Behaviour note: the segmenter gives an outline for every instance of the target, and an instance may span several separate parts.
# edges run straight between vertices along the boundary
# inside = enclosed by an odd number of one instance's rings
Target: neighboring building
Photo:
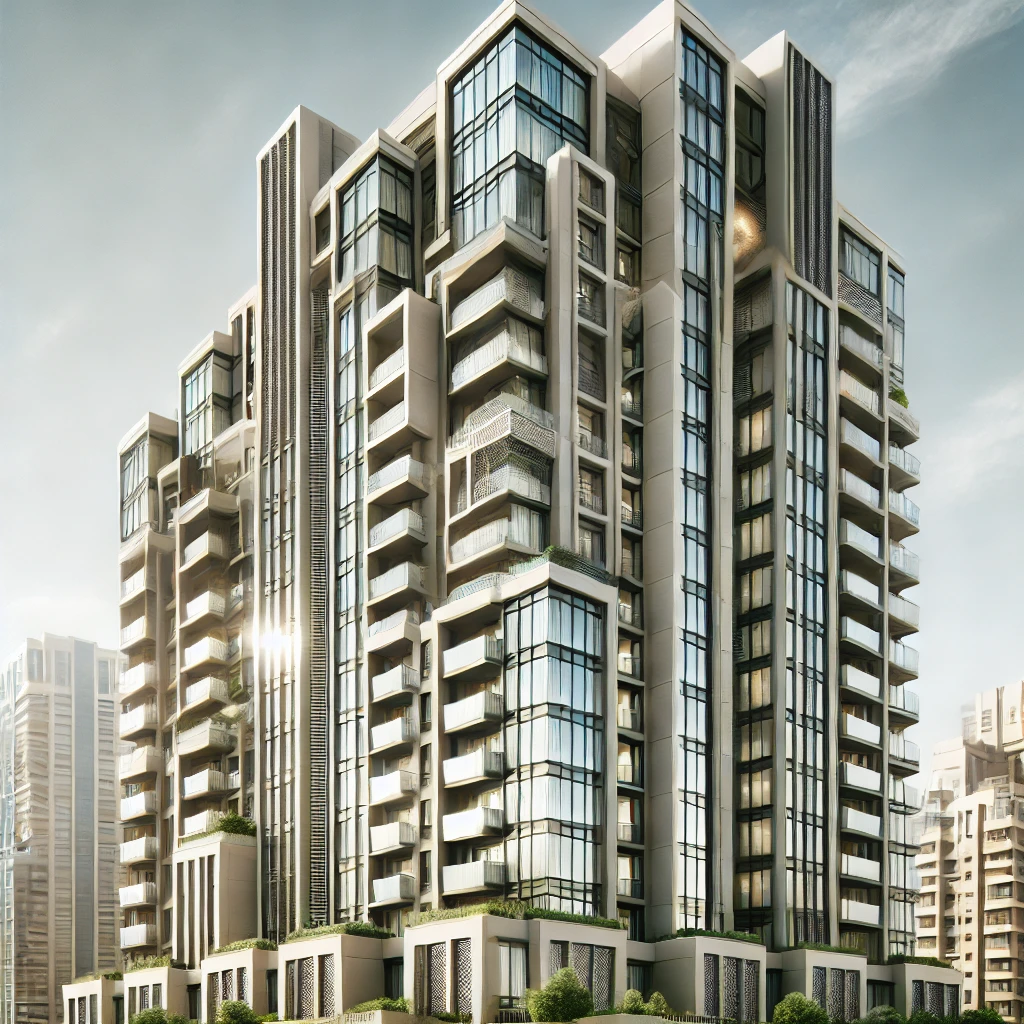
[[[115,969],[119,959],[116,925],[117,850],[116,845],[114,694],[118,672],[118,654],[88,642],[44,633],[41,640],[27,639],[0,673],[0,854],[4,881],[0,890],[0,949],[3,977],[0,989],[0,1023],[44,1024],[60,1018],[61,987],[82,975]]]
[[[1024,745],[1024,682],[980,693],[964,717],[963,737],[935,745],[931,779],[922,816],[914,822],[920,826],[920,852],[916,859],[920,880],[920,899],[916,907],[917,943],[919,953],[952,961],[964,974],[964,1008],[993,1007],[1009,1022],[1024,1019],[1024,767],[1020,762]]]
[[[664,2],[602,57],[588,55],[531,8],[509,1],[467,40],[398,119],[363,142],[305,108],[295,110],[258,156],[257,288],[230,316],[220,382],[182,398],[181,426],[151,415],[122,445],[122,460],[147,436],[145,469],[123,481],[122,578],[154,580],[126,597],[123,625],[149,620],[127,653],[162,702],[137,742],[155,750],[142,787],[158,793],[144,819],[157,888],[130,935],[133,950],[169,954],[187,966],[127,976],[127,1006],[157,1001],[208,1019],[231,992],[295,1018],[331,1014],[358,991],[344,960],[358,956],[367,986],[407,992],[419,1008],[512,1014],[524,977],[534,986],[571,961],[605,1001],[626,982],[671,990],[680,1010],[747,1019],[798,987],[847,1018],[878,1002],[901,1001],[952,1007],[960,976],[937,968],[870,966],[914,951],[908,790],[919,756],[903,730],[917,720],[916,655],[902,640],[917,629],[918,608],[902,595],[918,578],[917,559],[901,542],[917,531],[918,511],[904,491],[918,481],[917,424],[903,404],[903,277],[901,258],[833,199],[834,86],[783,33],[741,62],[691,8]],[[394,940],[320,934],[283,947],[205,956],[244,927],[208,911],[210,893],[222,892],[226,837],[192,876],[182,869],[198,810],[204,832],[232,805],[257,821],[253,933],[281,944],[300,929],[366,920],[397,934]],[[227,682],[241,673],[218,712],[227,738],[203,749],[203,770],[242,774],[224,797],[189,797],[199,762],[181,763],[181,738],[203,715],[191,688]],[[621,933],[593,926],[436,917],[495,896],[622,923]],[[229,622],[191,608],[207,584],[190,580],[195,556],[217,564],[227,586],[253,579],[252,596]],[[186,471],[195,401],[212,409],[213,469],[202,479]],[[244,432],[246,492],[217,481],[218,438]],[[761,945],[705,937],[655,941],[680,929],[752,931]],[[503,936],[513,945],[485,959],[480,944]],[[795,948],[802,943],[831,944],[850,954]],[[234,549],[213,544],[229,525]],[[182,364],[184,383],[202,352]]]

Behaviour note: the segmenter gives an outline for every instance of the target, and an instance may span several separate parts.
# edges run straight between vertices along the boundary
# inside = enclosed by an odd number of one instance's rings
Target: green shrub
[[[333,934],[348,934],[365,937],[382,939],[394,937],[394,933],[386,929],[380,928],[368,922],[356,921],[336,924],[301,928],[289,933],[284,942],[290,942],[310,938],[320,937]]]
[[[431,1014],[432,1017],[447,1024],[469,1024],[472,1020],[472,1015],[469,1013],[452,1013],[445,1011],[439,1011]]]
[[[898,1010],[891,1006],[885,1005],[879,1005],[870,1010],[862,1019],[862,1024],[906,1024],[906,1018]]]
[[[800,942],[793,948],[850,955],[867,956],[866,952],[860,948],[852,947],[836,946],[822,943]]]
[[[646,1014],[646,1008],[641,992],[635,989],[630,989],[625,992],[619,1011],[624,1014],[641,1015]]]
[[[259,1016],[257,1019],[262,1024],[262,1022],[277,1022],[279,1019],[277,1013],[271,1013]]]
[[[685,928],[677,930],[674,937],[680,937],[703,936],[735,940],[759,944],[763,944],[761,938],[751,933],[736,931],[718,931],[694,928]]]
[[[246,1002],[237,1000],[224,1000],[218,1007],[216,1017],[216,1024],[258,1024],[258,1018],[254,1011]]]
[[[408,1001],[405,997],[392,998],[386,997],[379,997],[358,1004],[347,1009],[345,1013],[361,1013],[372,1012],[377,1010],[406,1013],[410,1012]]]
[[[127,963],[125,969],[125,973],[155,968],[166,967],[177,968],[179,969],[184,967],[183,963],[179,961],[174,961],[169,955],[156,955],[152,956],[135,958]]]
[[[615,929],[623,929],[622,923],[615,920],[536,907],[523,901],[511,900],[492,900],[470,905],[427,911],[414,916],[410,924],[418,924],[488,914],[514,920],[545,919],[565,921]]]
[[[164,1008],[154,1007],[139,1012],[130,1017],[129,1024],[190,1024],[187,1018],[179,1014],[168,1014]]]
[[[211,950],[209,955],[213,955],[230,952],[248,949],[255,949],[273,951],[278,948],[277,944],[271,940],[260,938],[252,938],[250,939],[239,940]]]
[[[551,976],[546,986],[540,990],[526,990],[526,1004],[532,1020],[538,1022],[571,1022],[593,1014],[593,1000],[591,992],[580,982],[574,970],[570,966],[561,969]]]
[[[646,1015],[663,1017],[674,1015],[674,1012],[663,995],[658,991],[654,991],[651,995],[650,999],[644,1004],[644,1012]]]
[[[889,392],[889,398],[891,399],[904,408],[909,408],[909,400],[903,388],[899,387],[891,386]]]
[[[890,965],[907,964],[913,964],[945,968],[951,968],[951,962],[930,956],[913,956],[902,954],[895,954],[887,958],[886,962]]]
[[[939,1024],[940,1018],[926,1010],[921,1009],[912,1013],[908,1020],[908,1024]]]
[[[960,1018],[961,1024],[1000,1024],[1003,1020],[1002,1016],[993,1008],[987,1006],[977,1009],[971,1009],[964,1012]]]
[[[209,831],[182,837],[180,842],[191,842],[212,835],[223,833],[254,837],[256,833],[256,823],[251,819],[238,814],[233,811],[229,811],[220,818],[214,828]]]
[[[829,1024],[829,1019],[826,1010],[814,1001],[797,992],[793,992],[785,996],[775,1007],[772,1019],[772,1024]]]

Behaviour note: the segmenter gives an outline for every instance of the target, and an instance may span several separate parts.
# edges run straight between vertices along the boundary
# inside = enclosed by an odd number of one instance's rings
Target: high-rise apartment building
[[[919,952],[950,961],[964,973],[964,1008],[993,1007],[1008,1021],[1020,1021],[1024,1015],[1024,771],[1020,760],[1024,747],[1024,684],[1019,683],[979,693],[964,720],[963,736],[935,745],[925,806],[917,823],[920,827],[920,852],[916,859],[920,880],[920,899],[916,906],[917,944]]]
[[[114,706],[119,655],[89,642],[44,633],[41,640],[27,639],[0,672],[0,854],[3,876],[0,888],[0,1020],[5,1024],[47,1024],[60,1016],[62,986],[92,972],[113,970],[118,962],[116,895],[117,874],[116,841]]]
[[[371,995],[403,988],[419,1009],[516,1014],[522,986],[571,961],[605,1002],[626,986],[670,988],[679,1009],[756,1020],[783,990],[797,986],[849,1019],[869,1003],[911,1000],[907,968],[865,967],[914,952],[906,785],[918,756],[903,730],[917,719],[915,654],[902,640],[917,629],[917,559],[902,543],[917,531],[918,510],[904,492],[918,481],[917,428],[903,397],[904,267],[899,255],[834,200],[835,84],[783,33],[740,61],[696,12],[666,1],[600,57],[586,53],[534,10],[512,0],[495,11],[396,120],[363,142],[300,106],[258,154],[257,286],[213,342],[213,382],[188,391],[202,351],[183,363],[180,423],[149,417],[121,446],[122,465],[139,442],[150,460],[122,485],[123,579],[154,580],[121,614],[126,627],[152,605],[154,626],[127,652],[156,711],[137,748],[154,747],[141,792],[156,792],[137,838],[151,842],[156,899],[139,912],[137,949],[174,956],[182,971],[131,973],[123,986],[129,1010],[192,986],[187,1009],[210,1017],[231,992],[295,1018],[329,1014],[354,1002],[353,955]],[[205,955],[229,941],[224,920],[204,911],[224,862],[217,816],[234,807],[256,822],[253,931],[281,948]],[[622,925],[494,923],[458,915],[494,896]],[[195,559],[200,547],[218,585],[244,588],[234,619],[191,610],[209,586]],[[685,936],[655,962],[655,941],[679,930],[749,931],[761,944]],[[218,439],[237,435],[248,457],[229,485],[217,477]],[[180,740],[195,727],[231,736],[183,765]],[[221,793],[185,796],[198,769],[241,775]],[[398,936],[387,940],[313,932],[351,922],[370,922]],[[957,975],[920,967],[940,1003],[958,1001]],[[192,823],[201,810],[209,859],[186,872]],[[194,703],[190,687],[228,685],[227,701]],[[513,943],[494,963],[479,959],[489,938]],[[213,539],[229,526],[232,543],[216,554]],[[212,412],[191,434],[198,403]]]

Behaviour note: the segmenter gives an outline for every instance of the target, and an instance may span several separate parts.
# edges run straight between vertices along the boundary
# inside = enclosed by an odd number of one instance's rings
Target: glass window
[[[581,216],[578,220],[578,251],[580,258],[598,267],[603,267],[604,259],[604,247],[603,228]]]
[[[499,940],[499,1008],[521,1007],[528,983],[528,945],[523,943]]]
[[[383,157],[377,157],[343,190],[341,204],[341,222],[338,272],[340,281],[344,282],[376,266],[401,282],[412,281],[412,178],[410,173]]]
[[[879,280],[880,254],[846,229],[842,229],[840,245],[840,271],[874,295],[879,295]]]

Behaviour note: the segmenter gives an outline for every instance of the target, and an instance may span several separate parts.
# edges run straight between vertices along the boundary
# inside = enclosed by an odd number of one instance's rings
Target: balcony
[[[478,450],[498,442],[519,441],[551,459],[555,453],[554,419],[552,414],[515,395],[502,393],[475,410],[467,417],[463,426],[453,433],[448,444],[448,451],[456,451],[466,448]]]
[[[881,679],[851,665],[840,665],[840,678],[841,686],[848,688],[878,700],[881,700]]]
[[[120,928],[120,945],[122,949],[130,949],[155,945],[157,941],[157,929],[155,923],[143,923]]]
[[[914,742],[906,739],[902,733],[889,733],[889,752],[890,758],[915,766],[920,766],[920,747]]]
[[[839,544],[848,548],[852,548],[854,553],[859,556],[864,556],[873,563],[880,563],[881,557],[881,541],[878,536],[864,529],[848,519],[841,519],[839,526]]]
[[[920,810],[922,803],[922,794],[920,790],[908,784],[902,779],[889,776],[889,800],[891,805],[900,805],[914,811]],[[986,868],[990,867],[986,863]]]
[[[890,675],[904,680],[917,678],[919,670],[919,652],[915,649],[907,646],[900,641],[889,640],[889,653]]]
[[[163,759],[155,747],[151,745],[136,748],[136,749],[119,757],[119,777],[123,781],[158,772],[163,769]]]
[[[841,857],[841,875],[862,880],[878,883],[881,879],[881,864],[877,861],[843,853]]]
[[[143,816],[155,814],[159,810],[157,793],[153,791],[145,791],[121,798],[120,803],[120,821],[128,821]]]
[[[367,500],[379,504],[390,505],[428,496],[430,490],[430,484],[425,466],[407,454],[386,464],[368,477],[367,485]]]
[[[383,723],[372,727],[370,731],[370,749],[372,753],[380,753],[386,750],[392,751],[400,747],[411,745],[418,735],[418,730],[416,730],[410,717],[405,714]]]
[[[642,714],[640,708],[618,705],[616,719],[619,728],[631,731],[638,732],[642,731]]]
[[[445,678],[456,678],[467,681],[492,678],[499,673],[503,664],[503,641],[491,635],[481,635],[443,651],[443,673]]]
[[[920,428],[919,421],[903,406],[889,398],[887,402],[887,408],[889,419],[890,440],[894,441],[899,447],[903,447],[918,440],[920,435]]]
[[[445,785],[451,787],[473,784],[490,780],[503,778],[505,771],[504,753],[500,751],[488,750],[481,748],[467,754],[447,759],[442,762],[442,772]]]
[[[640,763],[626,762],[618,762],[616,768],[616,774],[617,782],[621,784],[637,787],[643,787],[643,778],[642,767]]]
[[[840,771],[839,780],[841,785],[874,793],[881,794],[882,778],[880,773],[871,769],[845,761],[840,761],[839,765]]]
[[[881,498],[879,489],[871,485],[845,468],[839,470],[839,487],[841,498],[852,499],[855,507],[862,505],[867,506],[873,511],[880,509]]]
[[[370,623],[367,630],[367,650],[386,656],[405,656],[411,649],[413,640],[419,635],[419,613],[413,608],[402,608]]]
[[[640,450],[623,446],[621,456],[621,466],[623,473],[639,480],[642,476],[642,456]]]
[[[503,831],[505,823],[504,809],[497,807],[486,807],[482,806],[444,815],[442,819],[442,833],[445,842],[452,842],[499,834]]]
[[[408,770],[396,770],[386,774],[369,778],[369,802],[371,806],[380,806],[398,802],[409,802],[419,790],[419,781],[418,776]]]
[[[368,393],[372,395],[375,390],[404,369],[406,362],[404,347],[400,346],[377,364],[369,375],[368,386]]]
[[[383,605],[390,606],[410,601],[414,595],[423,593],[425,589],[423,567],[415,563],[406,561],[395,566],[369,580],[369,604],[374,607]]]
[[[625,389],[620,396],[620,409],[622,414],[629,417],[638,422],[643,422],[643,400],[641,396],[635,394]]]
[[[538,554],[544,546],[545,518],[536,512],[525,516],[515,514],[513,518],[497,519],[476,528],[450,545],[449,572],[487,553],[493,557],[506,556],[511,552],[531,554]],[[523,511],[520,506],[513,506],[513,514],[518,510]]]
[[[878,468],[881,458],[881,444],[874,436],[846,419],[841,417],[839,437],[844,459],[848,459],[861,473],[868,473]]]
[[[208,676],[191,684],[186,687],[184,704],[181,711],[193,711],[209,704],[225,705],[230,701],[229,685],[226,680],[216,677]]]
[[[878,747],[881,741],[881,731],[879,726],[872,723],[856,717],[848,712],[844,712],[841,717],[840,737],[846,740]]]
[[[845,370],[840,370],[839,385],[840,405],[844,414],[865,423],[865,412],[874,417],[880,417],[880,403],[877,391],[867,385]]]
[[[193,836],[216,831],[223,814],[221,811],[207,809],[197,814],[182,818],[182,836]]]
[[[401,545],[403,550],[413,550],[426,544],[425,526],[422,517],[412,509],[404,508],[378,523],[369,530],[368,541],[370,551],[379,554],[385,549],[393,549]]]
[[[157,668],[155,663],[148,661],[138,664],[124,671],[120,681],[119,692],[122,697],[134,694],[157,685]]]
[[[371,680],[371,699],[373,703],[382,702],[410,703],[413,695],[419,690],[420,678],[418,671],[407,665],[401,664],[385,672],[373,676]]]
[[[642,827],[639,823],[633,822],[623,822],[621,821],[617,823],[617,838],[619,843],[623,843],[635,845],[643,845],[643,834]]]
[[[226,753],[235,746],[235,737],[229,728],[211,721],[206,721],[193,727],[178,732],[176,748],[179,756],[191,756],[202,754]]]
[[[841,921],[851,923],[874,926],[878,926],[880,922],[880,906],[864,903],[849,899],[841,899],[839,915]]]
[[[157,900],[157,890],[155,882],[144,882],[119,888],[119,904],[121,908],[133,907],[151,904],[155,904]]]
[[[890,489],[888,496],[889,520],[889,530],[891,538],[898,541],[919,532],[920,520],[920,508],[904,494]]]
[[[506,864],[501,861],[480,860],[462,864],[445,865],[442,870],[442,893],[447,896],[463,893],[470,893],[503,889],[506,883],[507,873]]]
[[[840,302],[849,306],[861,316],[870,321],[880,329],[882,325],[882,307],[878,296],[871,292],[855,279],[847,275],[845,269],[841,267],[838,282],[838,297]]]
[[[214,637],[207,636],[183,650],[182,670],[192,671],[207,665],[222,665],[227,664],[231,656],[229,649],[229,644]]]
[[[545,308],[541,292],[535,279],[513,267],[504,267],[497,275],[454,305],[451,313],[448,340],[482,322],[484,317],[497,309],[504,309],[539,322],[544,318]]]
[[[891,444],[888,451],[889,469],[889,483],[890,489],[900,491],[921,482],[921,464],[919,459],[907,450]]]
[[[889,555],[890,583],[891,588],[902,589],[920,582],[920,560],[919,556],[897,543],[890,543]]]
[[[156,860],[158,856],[158,842],[156,836],[145,836],[136,839],[121,843],[119,860],[121,865],[127,865]]]
[[[144,614],[120,630],[120,647],[126,653],[147,642],[153,642],[155,638],[154,628],[149,616]]]
[[[839,588],[841,597],[853,599],[854,603],[865,603],[871,606],[872,610],[878,610],[880,606],[881,589],[879,585],[849,570],[840,570]]]
[[[157,724],[157,708],[155,702],[148,702],[119,715],[119,737],[124,740],[131,739],[141,733],[154,731]]]
[[[840,620],[840,641],[845,642],[856,650],[860,648],[877,656],[881,650],[881,637],[879,632],[848,616],[842,616]]]
[[[881,838],[881,832],[882,822],[880,817],[848,807],[841,807],[841,826],[843,830],[855,832],[875,838]]]
[[[224,595],[215,591],[205,591],[188,602],[185,607],[185,618],[182,624],[183,628],[195,626],[203,622],[223,619],[227,608],[227,602]]]
[[[870,339],[865,337],[845,324],[840,324],[839,337],[842,355],[852,357],[852,363],[862,372],[880,375],[882,367],[883,355],[881,347]]]
[[[637,656],[633,656],[629,654],[620,653],[617,658],[617,666],[618,674],[632,678],[642,680],[643,676],[643,659]]]
[[[144,566],[121,582],[120,593],[120,600],[123,604],[135,597],[155,588],[155,578],[151,568]]]
[[[385,906],[412,902],[415,898],[415,876],[407,873],[399,873],[389,876],[372,880],[373,899],[370,906]]]
[[[895,686],[889,685],[889,702],[890,714],[896,714],[918,721],[920,713],[920,700],[918,694],[908,689],[903,685]]]
[[[505,464],[499,466],[488,474],[477,478],[472,488],[472,507],[479,510],[483,507],[498,503],[502,499],[514,496],[540,504],[550,506],[551,498],[550,486],[541,475],[541,469],[531,471],[522,466]],[[456,513],[460,514],[468,509],[461,494]]]
[[[580,431],[577,435],[577,444],[581,449],[598,458],[607,458],[607,446],[604,439],[592,433]]]
[[[504,720],[504,701],[501,694],[490,690],[484,690],[458,701],[445,705],[443,711],[445,733],[492,731]]]
[[[499,332],[458,360],[452,367],[449,394],[455,394],[472,386],[479,391],[484,391],[513,375],[521,375],[529,377],[546,377],[548,371],[546,359],[543,354],[531,348],[529,331],[521,322],[510,318]],[[539,336],[539,332],[533,331],[534,335]]]
[[[224,793],[239,788],[239,775],[237,771],[228,773],[217,769],[208,768],[184,778],[182,783],[183,791],[183,797],[187,799]]]
[[[643,899],[643,880],[636,878],[618,878],[616,882],[616,890],[617,896],[633,899]]]
[[[181,567],[193,567],[198,565],[200,561],[209,558],[215,558],[221,560],[227,560],[231,555],[231,546],[226,536],[208,530],[182,549]]]
[[[397,821],[382,825],[369,827],[370,853],[374,855],[396,853],[414,847],[417,841],[417,829],[411,822]]]
[[[367,434],[367,449],[372,449],[386,440],[393,442],[395,447],[401,447],[404,442],[408,440],[408,431],[399,431],[407,425],[406,404],[404,400],[398,402],[370,422]]]
[[[603,495],[594,491],[589,485],[586,485],[582,480],[577,483],[576,491],[578,503],[580,507],[589,511],[602,515],[605,513],[605,505]]]

